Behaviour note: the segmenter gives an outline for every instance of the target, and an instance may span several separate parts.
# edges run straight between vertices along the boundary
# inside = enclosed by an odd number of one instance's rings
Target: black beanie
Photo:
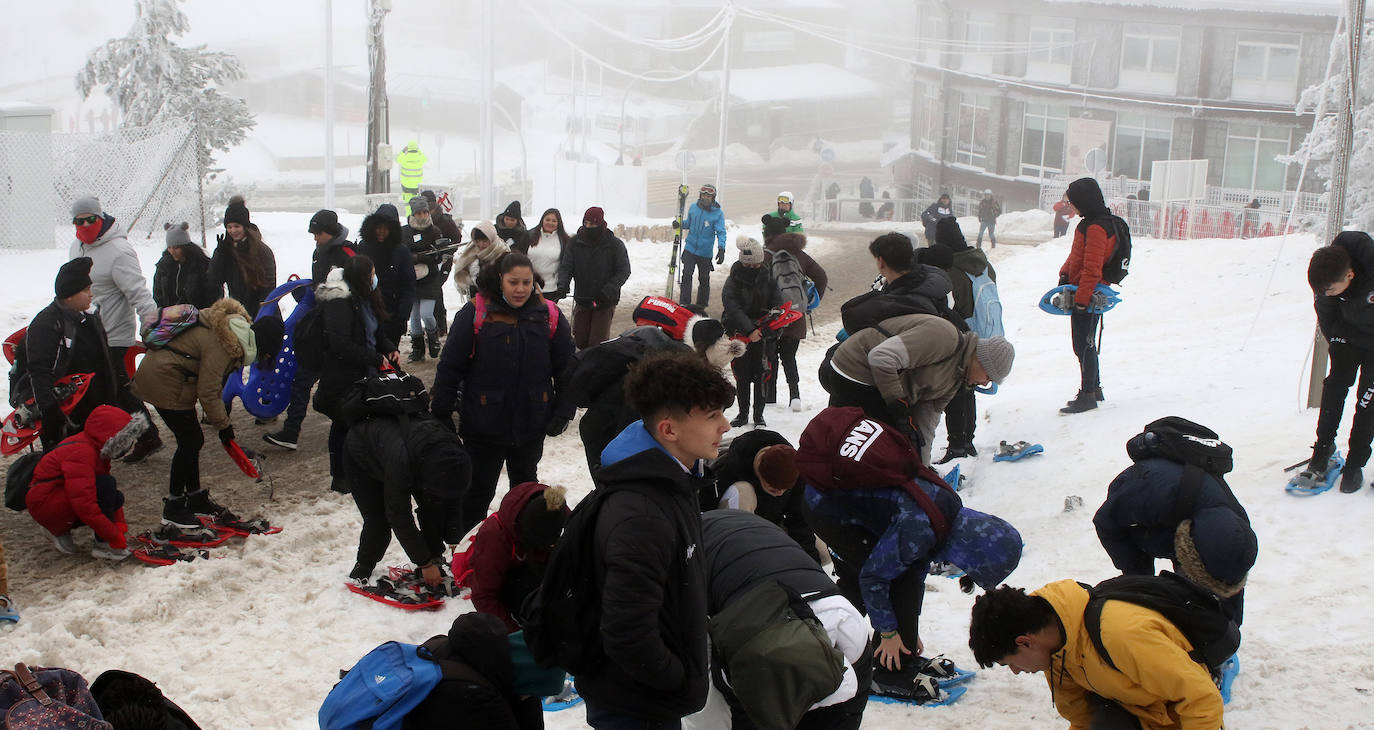
[[[59,299],[64,299],[80,292],[93,285],[89,274],[93,264],[92,258],[83,256],[70,260],[59,268],[54,285],[55,296]]]
[[[761,220],[763,227],[763,235],[765,239],[770,239],[775,236],[785,233],[791,223],[788,219],[772,214],[764,214]]]
[[[953,254],[949,247],[940,242],[928,247],[917,249],[915,253],[915,260],[916,264],[932,266],[946,271],[953,267]]]
[[[224,224],[237,223],[245,227],[251,225],[249,209],[247,209],[244,198],[238,195],[234,195],[230,200],[224,214]]]
[[[567,519],[568,514],[564,507],[565,491],[560,487],[546,487],[544,490],[532,496],[522,509],[516,519],[521,544],[528,551],[543,551],[551,549],[559,537]]]
[[[520,202],[517,200],[511,202],[503,212],[501,216],[508,216],[522,221],[521,208]]]
[[[935,242],[947,247],[951,252],[966,249],[968,245],[956,218],[950,217],[945,217],[938,220],[935,229]]]
[[[325,232],[331,235],[337,235],[340,231],[337,214],[333,210],[323,209],[314,214],[310,221],[308,228],[309,233]]]
[[[283,319],[279,316],[270,315],[261,317],[254,321],[251,326],[255,336],[258,362],[265,365],[276,359],[282,345],[285,332]]]

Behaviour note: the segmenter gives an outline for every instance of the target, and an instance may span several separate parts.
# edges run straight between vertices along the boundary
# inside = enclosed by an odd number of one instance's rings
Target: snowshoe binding
[[[187,529],[173,524],[164,524],[153,530],[143,532],[136,536],[137,541],[149,546],[170,546],[180,548],[205,548],[214,547],[222,544],[228,539],[228,535],[222,534],[213,529],[205,527]]]
[[[228,516],[214,517],[201,515],[200,520],[204,526],[228,537],[244,537],[252,535],[269,535],[276,534],[282,531],[282,527],[272,525],[264,518],[255,518],[247,520],[243,520],[233,517],[231,512]]]
[[[1285,488],[1287,493],[1297,496],[1314,496],[1332,489],[1340,478],[1341,471],[1345,462],[1338,450],[1330,456],[1324,469],[1319,466],[1314,466],[1310,460],[1307,466],[1297,475],[1291,478]]]
[[[191,562],[197,559],[209,559],[210,551],[204,548],[185,548],[166,544],[164,545],[147,545],[136,548],[131,553],[134,558],[142,562],[155,566],[165,566],[174,564],[178,562]]]
[[[965,682],[974,677],[977,672],[960,669],[950,660],[941,655],[925,659],[925,664],[917,670],[918,675],[927,675],[935,678],[941,689],[945,689]]]
[[[942,687],[937,679],[933,675],[917,673],[913,680],[900,672],[882,672],[875,670],[870,690],[870,699],[884,703],[914,705],[924,707],[937,707],[951,704],[959,699],[968,689],[964,686],[952,686],[947,689]]]
[[[1044,449],[1042,445],[1021,441],[1010,444],[1002,440],[993,461],[1016,461],[1029,456],[1043,453]]]

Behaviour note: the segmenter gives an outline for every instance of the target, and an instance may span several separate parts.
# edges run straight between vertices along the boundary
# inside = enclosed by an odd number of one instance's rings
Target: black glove
[[[681,221],[675,218],[672,222],[671,226],[673,230],[677,230],[681,228]]]
[[[562,434],[567,428],[571,419],[563,417],[559,417],[555,416],[550,419],[545,430],[546,436],[551,437],[556,437]]]
[[[1058,280],[1058,285],[1062,286],[1070,283],[1068,275],[1061,273]]]
[[[235,434],[232,426],[227,426],[219,431],[218,435],[221,443],[227,445],[235,440]]]
[[[216,238],[217,248],[221,246],[225,243],[226,239],[226,235],[221,233],[222,234],[217,234]]]
[[[721,248],[722,249],[718,249],[715,259],[715,263],[718,265],[723,265],[725,260],[725,249]]]
[[[917,450],[923,448],[924,440],[912,419],[911,406],[905,399],[898,399],[887,405],[889,423],[902,432]]]

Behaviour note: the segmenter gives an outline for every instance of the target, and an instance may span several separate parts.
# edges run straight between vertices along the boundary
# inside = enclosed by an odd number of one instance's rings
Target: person
[[[1070,316],[1072,346],[1079,363],[1081,389],[1059,412],[1069,414],[1095,409],[1104,398],[1101,387],[1098,343],[1102,314],[1087,311],[1096,287],[1102,280],[1103,265],[1110,260],[1116,245],[1115,224],[1097,181],[1089,176],[1071,182],[1066,193],[1073,210],[1083,218],[1076,228],[1070,253],[1060,270],[1059,284],[1075,284],[1074,308]]]
[[[577,349],[581,350],[609,339],[611,325],[622,288],[631,274],[630,261],[624,244],[607,226],[601,207],[589,207],[584,214],[582,226],[574,236],[560,263],[558,277],[560,294],[570,291],[575,303],[573,314],[573,336]]]
[[[20,615],[17,605],[10,596],[10,590],[3,542],[0,542],[0,623],[19,623]]]
[[[831,577],[776,526],[758,515],[731,509],[713,510],[702,515],[702,550],[707,578],[707,609],[710,616],[718,616],[759,584],[774,581],[790,589],[806,600],[832,643],[844,656],[844,675],[835,691],[813,704],[793,727],[797,730],[858,730],[868,699],[872,668],[868,624],[855,606],[842,596]],[[770,725],[769,718],[759,718],[757,725],[739,700],[738,693],[750,692],[751,686],[732,687],[717,655],[713,657],[712,680],[730,707],[733,728],[740,730]],[[779,656],[776,670],[781,677],[788,677],[789,666]]]
[[[875,290],[858,295],[841,305],[841,322],[848,336],[893,316],[920,313],[946,315],[948,308],[947,298],[952,286],[948,275],[938,267],[916,261],[911,239],[903,234],[893,232],[875,238],[867,247],[880,279]]]
[[[1107,730],[1223,727],[1223,700],[1206,667],[1190,658],[1191,644],[1179,629],[1150,609],[1123,601],[1107,601],[1101,612],[1100,636],[1103,644],[1109,646],[1115,670],[1096,651],[1083,619],[1089,596],[1087,588],[1073,580],[1060,580],[1027,595],[1024,589],[1005,586],[990,590],[975,601],[971,616],[969,645],[981,667],[1006,666],[1014,673],[1044,673],[1057,711],[1076,728],[1100,728]]]
[[[766,356],[762,321],[771,310],[782,305],[782,296],[771,274],[767,251],[757,239],[741,235],[736,240],[738,259],[731,268],[722,290],[723,311],[721,321],[727,333],[748,341],[745,353],[731,363],[735,379],[739,406],[739,413],[730,423],[733,428],[748,424],[751,407],[751,390],[753,422],[755,426],[765,426],[764,367],[769,361]],[[767,337],[777,337],[776,332],[768,332]]]
[[[516,243],[527,239],[528,233],[526,225],[521,214],[521,203],[516,200],[511,202],[503,212],[496,218],[495,225],[499,237],[509,248],[513,248]]]
[[[90,271],[93,263],[89,257],[81,257],[67,262],[60,267],[54,281],[55,299],[34,317],[27,328],[12,374],[20,373],[19,365],[23,363],[23,372],[11,382],[11,404],[17,407],[31,396],[38,419],[40,441],[44,452],[82,428],[88,415],[98,406],[120,404],[134,399],[117,375],[99,313],[90,310],[93,298]],[[63,413],[53,385],[60,379],[77,373],[91,373],[92,380],[84,395],[69,413]]]
[[[827,206],[828,211],[827,220],[832,221],[838,220],[839,216],[839,206],[838,202],[834,202],[838,198],[841,188],[838,182],[833,181],[825,188],[825,197],[828,201]]]
[[[476,225],[472,231],[469,245],[465,247],[454,265],[453,279],[458,290],[470,299],[476,295],[481,274],[510,250],[505,241],[501,239],[494,225],[489,221],[482,221]]]
[[[389,362],[394,367],[400,358],[396,346],[388,338],[382,325],[390,313],[382,302],[377,275],[371,259],[358,253],[341,268],[331,270],[325,282],[315,288],[316,306],[322,307],[325,350],[323,367],[313,402],[313,409],[331,419],[328,442],[331,490],[347,494],[349,486],[343,462],[348,426],[341,409],[343,399],[356,381],[370,374],[375,374]]]
[[[936,241],[936,225],[941,218],[954,217],[950,195],[942,192],[938,199],[924,210],[920,216],[924,229],[925,240],[929,246]]]
[[[452,433],[426,414],[368,417],[349,426],[344,443],[343,461],[349,487],[362,519],[356,561],[348,577],[354,581],[367,581],[390,545],[393,534],[425,583],[431,587],[440,584],[445,544],[456,546],[461,542],[461,498],[468,485],[471,467],[467,453]]]
[[[463,498],[461,535],[486,518],[504,465],[510,485],[538,480],[537,471],[546,436],[558,436],[567,426],[575,410],[562,397],[565,373],[574,349],[569,325],[557,307],[546,301],[534,286],[533,266],[526,255],[510,251],[484,272],[479,282],[481,291],[458,312],[440,357],[432,389],[431,412],[444,423],[449,425],[456,410],[460,416],[457,431],[462,437],[473,463],[471,486]]]
[[[33,519],[48,532],[56,549],[65,554],[75,554],[77,550],[70,532],[77,526],[88,526],[97,538],[90,554],[99,559],[122,560],[129,556],[126,535],[128,527],[123,508],[124,496],[110,472],[110,462],[131,449],[148,426],[148,418],[141,413],[134,416],[123,410],[109,405],[99,405],[92,411],[82,430],[69,436],[58,445],[44,454],[34,469],[33,478],[25,500],[25,507]]]
[[[259,228],[251,222],[250,213],[242,196],[234,195],[230,200],[222,217],[226,233],[216,236],[217,245],[211,258],[209,275],[212,287],[218,292],[226,290],[229,297],[239,301],[252,318],[256,318],[260,307],[276,286],[276,261],[273,251],[263,240]]]
[[[209,276],[210,259],[199,245],[192,242],[188,234],[189,224],[185,222],[178,225],[168,223],[164,225],[166,248],[155,266],[152,291],[154,302],[159,308],[179,304],[190,304],[200,308],[208,307],[221,296],[212,286]]]
[[[922,462],[918,462],[909,444],[894,430],[868,420],[859,410],[828,408],[810,422],[800,438],[796,462],[805,484],[804,500],[806,519],[830,549],[838,585],[843,595],[868,616],[876,635],[874,693],[923,702],[939,696],[930,677],[939,677],[941,662],[926,659],[918,628],[930,563],[949,563],[966,572],[959,585],[967,593],[976,585],[988,590],[1002,582],[1019,565],[1023,543],[1019,532],[1003,519],[963,506],[958,495]],[[858,438],[866,446],[852,455],[841,447]]]
[[[92,294],[106,332],[106,337],[120,398],[117,404],[133,413],[147,414],[147,409],[136,398],[127,395],[129,376],[125,356],[128,349],[138,343],[140,321],[154,317],[157,309],[146,283],[136,251],[128,240],[125,228],[110,214],[103,211],[96,197],[82,196],[73,203],[70,210],[77,235],[67,250],[69,260],[87,256],[93,261],[88,274],[92,282]],[[141,440],[124,458],[126,463],[137,463],[163,447],[157,427],[150,423]]]
[[[789,222],[784,232],[793,233],[801,233],[803,229],[800,217],[793,209],[794,205],[794,197],[790,191],[781,191],[777,197],[777,210],[764,214],[769,217],[782,219]],[[764,228],[768,228],[766,222]]]
[[[537,730],[543,729],[543,708],[539,697],[519,693],[520,678],[513,661],[510,643],[501,622],[494,617],[480,613],[466,612],[455,618],[447,634],[436,635],[422,644],[432,659],[442,667],[442,678],[428,696],[405,717],[403,728],[425,728]]]
[[[559,274],[562,256],[570,247],[571,239],[565,229],[561,213],[557,208],[548,208],[541,217],[539,228],[530,232],[522,241],[518,241],[511,249],[525,254],[530,258],[540,282],[540,288],[556,301],[561,298],[563,287],[559,280]]]
[[[770,261],[770,269],[781,290],[782,281],[779,275],[785,273],[777,266],[780,259],[776,254],[784,250],[799,263],[802,276],[813,284],[816,292],[822,299],[828,288],[828,279],[825,269],[805,251],[807,241],[804,234],[783,233],[772,237],[764,236],[764,248],[773,255]],[[771,352],[770,368],[776,378],[779,362],[787,379],[789,391],[789,406],[793,412],[800,412],[802,408],[800,396],[800,376],[796,358],[801,342],[807,336],[807,320],[803,318],[786,326],[781,332],[776,349]],[[792,309],[803,312],[807,310],[809,302],[792,302]]]
[[[717,199],[717,191],[714,185],[704,183],[699,190],[698,201],[689,207],[681,225],[685,232],[681,257],[682,268],[678,301],[685,305],[694,303],[703,308],[708,306],[710,299],[710,275],[714,268],[712,261],[714,248],[714,260],[716,264],[724,264],[727,235],[724,213]],[[693,276],[697,279],[696,295],[693,300]]]
[[[1070,220],[1076,215],[1066,191],[1061,200],[1056,202],[1052,207],[1054,213],[1053,232],[1053,238],[1059,238],[1067,234]]]
[[[946,218],[937,223],[937,243],[924,251],[940,253],[948,252],[948,265],[944,268],[952,284],[953,311],[962,321],[974,317],[975,297],[972,278],[986,274],[995,282],[997,274],[982,250],[968,245],[956,218]],[[945,417],[948,444],[944,455],[937,463],[946,463],[952,459],[978,455],[973,443],[977,422],[975,395],[974,389],[964,388],[946,406]]]
[[[321,209],[313,215],[308,225],[308,231],[314,238],[315,246],[312,252],[311,281],[316,290],[324,283],[333,269],[341,269],[358,254],[354,246],[348,239],[349,229],[339,223],[335,210]],[[320,373],[298,365],[293,380],[290,400],[286,412],[286,417],[279,431],[263,434],[263,440],[267,443],[290,450],[296,450],[303,422],[311,400],[311,392],[320,378]],[[316,298],[315,307],[321,303]]]
[[[200,481],[199,456],[204,440],[197,403],[204,414],[204,420],[217,431],[222,444],[234,442],[234,431],[220,393],[227,376],[256,361],[261,367],[274,360],[281,346],[285,327],[280,317],[265,317],[250,323],[245,307],[228,297],[198,312],[197,325],[181,332],[165,347],[150,349],[141,361],[132,383],[133,394],[155,408],[173,435],[177,446],[172,458],[167,497],[163,499],[162,523],[186,529],[200,528],[199,516],[236,521],[237,516],[214,501]]]
[[[1259,198],[1255,197],[1243,208],[1241,219],[1241,238],[1250,238],[1257,235],[1259,227],[1259,214],[1255,212],[1262,208]]]
[[[988,234],[991,247],[995,248],[996,244],[995,229],[998,217],[1002,212],[1002,204],[993,197],[992,189],[987,189],[979,203],[978,210],[978,217],[980,225],[977,241],[977,248],[981,249],[984,231]]]
[[[884,191],[881,196],[884,202],[879,206],[874,219],[881,221],[889,221],[893,220],[895,213],[895,207],[891,199],[890,192]]]
[[[1010,373],[1015,353],[1012,344],[1003,337],[980,338],[974,332],[960,332],[943,317],[914,313],[883,320],[880,326],[862,330],[841,343],[829,361],[822,366],[821,383],[831,395],[830,406],[859,406],[871,417],[900,430],[920,452],[923,463],[930,463],[931,447],[939,417],[952,399],[964,388],[1003,382]]]
[[[753,429],[733,439],[728,449],[712,466],[715,479],[709,490],[700,495],[702,512],[727,508],[751,512],[782,528],[817,565],[822,564],[822,556],[814,533],[803,515],[802,489],[795,489],[800,479],[795,462],[796,450],[780,433],[766,429]]]
[[[1329,368],[1324,380],[1315,441],[1308,471],[1324,475],[1333,452],[1349,388],[1359,380],[1358,393],[1367,393],[1374,385],[1374,273],[1374,242],[1366,232],[1345,231],[1336,235],[1331,244],[1313,251],[1308,268],[1308,281],[1313,291],[1319,331],[1328,344]],[[1362,470],[1371,455],[1371,441],[1374,437],[1374,409],[1367,398],[1359,398],[1356,403],[1352,420],[1345,464],[1342,470],[1340,489],[1346,493],[1357,492],[1363,485]]]
[[[859,183],[859,196],[861,201],[859,208],[860,216],[864,218],[874,218],[874,209],[871,201],[874,197],[875,189],[873,182],[869,177],[864,176]]]
[[[389,342],[400,343],[417,297],[414,257],[404,239],[397,209],[389,203],[383,203],[375,212],[364,219],[360,227],[358,253],[372,260],[378,280],[377,289],[382,304],[389,316],[382,322],[383,332]]]
[[[431,216],[430,206],[426,198],[417,195],[409,201],[410,214],[400,236],[413,256],[416,294],[409,315],[411,347],[409,362],[420,362],[425,359],[427,346],[429,358],[438,358],[440,343],[435,315],[436,303],[443,295],[442,286],[446,278],[442,268],[445,255],[435,250],[441,233]]]
[[[429,203],[432,219],[443,237],[449,239],[452,245],[460,245],[463,239],[462,222],[454,218],[444,207],[449,205],[447,192],[442,203],[432,190],[425,190],[421,194]],[[448,322],[444,299],[441,295],[435,301],[434,313],[439,336],[442,340],[448,334]],[[453,265],[453,255],[447,255],[441,261],[440,270],[442,274],[442,280],[446,281],[450,275]]]
[[[600,596],[600,630],[605,660],[577,677],[577,688],[587,705],[586,720],[591,728],[681,728],[681,718],[704,707],[708,693],[706,573],[701,555],[702,534],[697,495],[710,478],[704,462],[717,457],[721,436],[729,429],[722,410],[733,400],[733,388],[718,369],[691,353],[656,353],[636,363],[625,380],[626,395],[643,418],[627,427],[604,450],[596,489],[606,490],[593,530],[590,558],[595,566],[595,595]]]
[[[519,616],[526,597],[540,586],[552,550],[571,512],[566,503],[566,489],[560,486],[549,486],[534,481],[515,485],[503,498],[496,512],[481,523],[468,551],[468,568],[472,571],[467,580],[474,610],[501,618],[510,633],[520,630]]]
[[[420,151],[417,140],[410,140],[396,158],[400,171],[400,181],[403,195],[408,198],[419,193],[419,189],[423,182],[423,170],[428,158]]]

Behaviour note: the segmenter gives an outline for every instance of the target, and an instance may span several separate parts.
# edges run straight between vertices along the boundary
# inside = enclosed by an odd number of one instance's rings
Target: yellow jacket
[[[1101,640],[1118,668],[1114,670],[1099,656],[1084,625],[1083,614],[1088,602],[1088,591],[1071,579],[1048,584],[1035,593],[1050,602],[1064,625],[1066,645],[1052,657],[1046,677],[1057,709],[1075,730],[1089,728],[1095,708],[1088,699],[1089,691],[1119,704],[1139,720],[1144,730],[1216,730],[1223,725],[1223,701],[1206,668],[1187,656],[1193,648],[1187,638],[1158,612],[1122,601],[1108,601],[1103,608],[1101,620]]]
[[[423,176],[423,168],[427,162],[427,158],[414,143],[409,143],[405,149],[397,156],[396,160],[400,167],[400,176],[403,184],[414,181],[415,185],[407,184],[404,187],[416,187]]]

